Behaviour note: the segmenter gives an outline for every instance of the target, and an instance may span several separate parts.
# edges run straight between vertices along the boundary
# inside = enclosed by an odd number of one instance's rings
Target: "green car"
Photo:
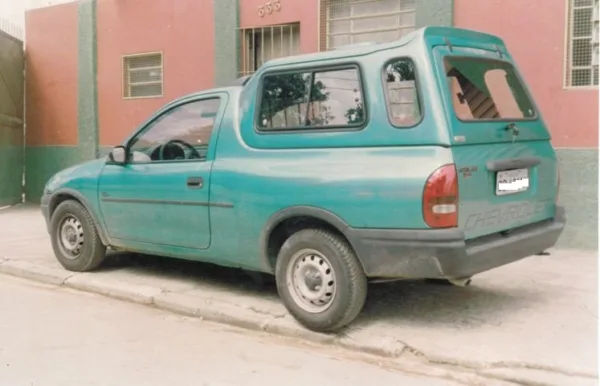
[[[279,294],[288,311],[303,325],[315,331],[336,331],[352,323],[364,306],[368,282],[404,279],[438,279],[464,286],[473,275],[546,251],[556,243],[566,223],[564,208],[558,206],[559,168],[549,132],[503,41],[498,37],[462,29],[427,26],[391,43],[350,46],[342,49],[273,60],[263,65],[256,73],[230,87],[207,90],[172,101],[142,124],[131,136],[106,157],[65,169],[51,178],[43,191],[42,205],[56,258],[68,271],[91,271],[102,263],[107,249],[202,261],[275,275]]]

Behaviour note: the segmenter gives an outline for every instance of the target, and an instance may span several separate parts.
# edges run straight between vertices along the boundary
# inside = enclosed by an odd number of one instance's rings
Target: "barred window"
[[[162,53],[151,53],[145,54],[128,55],[123,58],[123,98],[138,98],[161,97],[163,94],[163,57]]]
[[[570,87],[586,87],[598,85],[598,73],[599,63],[598,59],[599,51],[599,0],[568,0],[568,46],[566,62],[565,86]]]
[[[343,46],[360,43],[381,43],[396,40],[415,30],[415,0],[321,0],[321,50],[332,50]]]
[[[270,60],[290,56],[296,55],[300,53],[300,23],[289,24],[266,26],[255,28],[245,28],[240,30],[241,44],[240,62],[239,66],[240,70],[238,76],[242,77],[254,73],[261,65]]]

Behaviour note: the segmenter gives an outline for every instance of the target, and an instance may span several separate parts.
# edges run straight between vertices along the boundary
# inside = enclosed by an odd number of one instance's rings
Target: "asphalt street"
[[[92,294],[39,284],[0,274],[0,385],[20,386],[155,385],[263,385],[365,385],[377,380],[377,384],[390,384],[408,386],[432,386],[453,384],[444,380],[423,378],[387,370],[377,365],[345,357],[341,351],[324,347],[296,344],[270,335],[249,332],[175,315],[155,309],[109,299]]]
[[[329,342],[332,349],[344,346],[354,352],[381,352],[388,359],[399,355],[396,368],[416,374],[449,376],[431,370],[431,366],[450,365],[452,374],[466,369],[486,378],[482,385],[491,386],[490,377],[533,384],[576,386],[597,385],[598,281],[598,255],[596,251],[561,250],[553,248],[550,255],[536,256],[475,276],[472,286],[465,288],[434,285],[419,280],[369,286],[369,298],[359,318],[340,336]],[[310,333],[295,322],[283,306],[272,283],[260,283],[242,271],[194,262],[134,254],[112,253],[103,266],[91,273],[72,273],[62,268],[53,255],[47,230],[38,206],[21,205],[0,211],[0,273],[84,291],[150,305],[178,314],[202,316],[226,325],[265,330],[295,339],[292,345],[323,342],[322,336]],[[0,289],[0,318],[15,321],[28,332],[19,339],[28,339],[35,326],[33,321],[46,307],[45,302],[33,303],[23,316],[4,304],[18,301],[16,295]],[[151,345],[155,357],[164,350],[183,359],[173,348],[186,352],[185,346],[156,338],[144,328],[144,333],[161,344],[160,349]],[[95,325],[76,319],[99,312],[95,306],[82,315],[66,313],[65,320],[57,323]],[[56,317],[49,313],[35,321],[46,335],[57,334],[49,330],[55,326],[46,322]],[[14,339],[11,326],[3,329],[0,323],[0,349],[8,349],[8,339]],[[128,331],[126,337],[143,335],[132,327],[119,321],[110,332]],[[115,355],[107,348],[100,349],[93,347],[88,355]],[[153,375],[154,366],[167,366],[156,360],[144,370]],[[101,361],[99,373],[105,378],[108,365]],[[319,374],[319,367],[306,366],[302,370]],[[336,352],[322,355],[339,359],[343,354]],[[65,310],[86,309],[80,305],[71,305]],[[119,364],[133,361],[126,354]],[[174,314],[164,313],[162,317],[179,319]],[[16,384],[3,382],[0,371],[0,386]],[[5,355],[0,350],[0,370]],[[199,354],[191,353],[205,360],[202,349]],[[161,324],[151,329],[161,331]],[[99,384],[121,384],[108,381]],[[191,339],[187,344],[203,340]],[[46,357],[39,366],[46,366]],[[428,368],[415,369],[420,364]],[[275,359],[285,358],[274,354]]]

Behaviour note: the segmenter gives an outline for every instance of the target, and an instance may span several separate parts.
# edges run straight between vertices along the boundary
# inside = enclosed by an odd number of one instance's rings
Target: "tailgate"
[[[468,239],[507,230],[549,218],[554,216],[558,182],[557,162],[548,131],[523,82],[516,69],[507,57],[494,52],[454,47],[451,52],[447,47],[436,47],[436,60],[438,64],[440,83],[447,113],[454,160],[458,176],[459,198],[459,227],[463,229]]]

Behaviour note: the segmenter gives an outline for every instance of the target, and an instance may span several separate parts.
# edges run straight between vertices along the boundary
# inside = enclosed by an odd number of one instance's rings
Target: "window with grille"
[[[150,53],[146,54],[128,55],[123,58],[123,75],[124,79],[123,86],[123,98],[138,98],[161,97],[163,94],[163,57],[162,53]]]
[[[599,67],[599,62],[598,58],[599,52],[599,0],[568,0],[568,44],[565,83],[567,87],[586,87],[598,85]]]
[[[243,76],[252,74],[263,64],[269,60],[300,54],[300,23],[291,24],[266,26],[254,28],[246,28],[240,30],[241,37],[240,70],[238,76]]]
[[[395,40],[415,30],[415,0],[321,0],[321,50],[332,50],[343,46],[360,43],[381,43]]]

